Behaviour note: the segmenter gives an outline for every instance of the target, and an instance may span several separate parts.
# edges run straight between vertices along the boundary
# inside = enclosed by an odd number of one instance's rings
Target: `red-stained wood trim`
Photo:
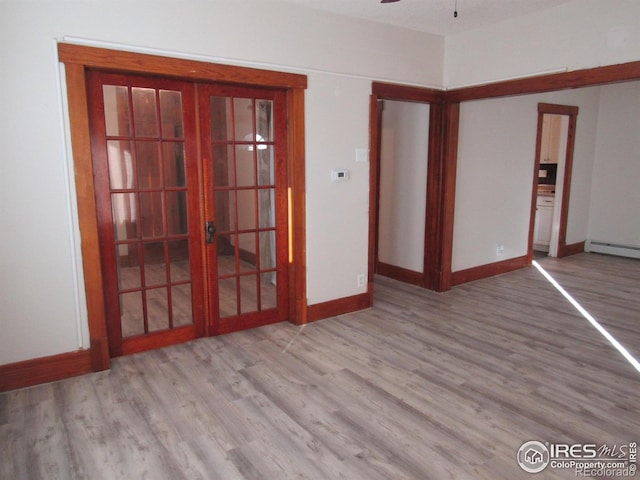
[[[571,187],[572,179],[573,161],[575,146],[575,141],[578,109],[574,107],[567,109],[569,120],[567,141],[565,161],[564,169],[562,194],[559,223],[558,244],[558,250],[561,250],[562,246],[566,245],[566,239]]]
[[[97,208],[95,196],[94,175],[91,153],[89,118],[85,71],[83,65],[71,64],[65,67],[71,140],[73,155],[79,227],[81,234],[81,247],[91,352],[91,362],[93,370],[100,371],[110,368],[110,359],[106,323],[106,315],[98,229]]]
[[[58,43],[58,53],[60,61],[68,65],[75,64],[90,68],[128,73],[137,73],[152,74],[183,79],[213,81],[234,84],[283,88],[298,88],[305,89],[307,85],[307,79],[305,75],[278,72],[253,68],[242,67],[169,57],[92,47],[66,43]]]
[[[136,337],[126,338],[122,339],[120,353],[122,355],[127,355],[142,352],[147,350],[160,348],[171,345],[188,341],[196,338],[195,331],[193,326],[186,326],[173,329],[150,333]]]
[[[373,305],[370,293],[364,293],[308,306],[307,311],[308,316],[307,321],[311,322],[327,318],[341,315],[369,308]]]
[[[196,154],[199,161],[197,162],[197,183],[202,190],[199,196],[199,214],[198,225],[203,226],[208,221],[206,207],[212,202],[213,190],[205,187],[205,178],[209,179],[205,172],[211,172],[211,158],[204,155],[202,141],[196,141]],[[201,306],[204,320],[204,336],[209,336],[214,334],[211,327],[211,319],[214,314],[208,299],[201,302]],[[194,277],[194,281],[199,283],[204,287],[210,285],[210,279],[213,273],[211,269],[199,268],[199,278]],[[200,105],[198,99],[200,98],[203,85],[197,83],[194,85],[195,99],[195,118],[199,119],[201,114]],[[197,252],[199,260],[205,261],[207,258],[207,242],[200,241],[199,251]],[[196,138],[202,139],[201,122],[197,121],[195,123]],[[202,296],[208,293],[202,292]]]
[[[454,272],[451,275],[451,286],[454,286],[473,281],[505,273],[522,268],[530,264],[526,255],[520,257],[516,257],[511,259],[470,268]]]
[[[555,104],[545,103],[538,103],[538,112],[550,114],[561,115],[577,115],[579,112],[579,107],[573,106]]]
[[[446,94],[447,101],[458,102],[499,97],[546,92],[635,80],[640,79],[640,61],[613,65],[531,77],[481,85],[448,90]]]
[[[377,273],[384,276],[407,283],[423,287],[424,285],[424,277],[423,273],[381,262],[377,262]]]
[[[530,217],[529,228],[527,254],[527,263],[531,263],[533,259],[534,253],[533,243],[534,238],[535,220],[537,205],[537,192],[539,180],[538,178],[538,174],[540,166],[540,160],[543,129],[543,113],[539,112],[538,114],[537,127],[536,146],[532,181],[533,181],[531,197]]]
[[[290,214],[289,223],[290,239],[289,278],[289,321],[297,325],[307,324],[308,309],[307,305],[306,240],[306,193],[305,150],[304,91],[301,87],[287,90],[287,98],[288,154],[288,182],[290,194]]]
[[[12,390],[64,379],[88,373],[94,371],[92,353],[88,350],[79,350],[79,351],[64,353],[56,355],[37,358],[19,362],[7,364],[0,366],[0,391]]]
[[[402,101],[411,101],[423,103],[442,103],[445,95],[445,91],[428,88],[377,82],[372,82],[372,94],[382,99]]]
[[[571,244],[559,244],[558,246],[557,257],[560,258],[584,252],[585,241],[581,241],[583,242],[579,242]]]
[[[428,289],[435,290],[437,285],[443,259],[442,255],[443,249],[441,230],[441,224],[443,217],[442,193],[444,189],[443,163],[444,121],[444,107],[442,103],[431,103],[430,108],[428,165],[427,172],[427,200],[425,215],[424,259],[423,272],[423,286]]]
[[[379,107],[377,95],[373,94],[370,96],[369,117],[369,161],[370,165],[369,172],[369,220],[368,243],[368,287],[372,294],[374,289],[374,275],[376,267],[378,252],[378,236],[379,186],[380,164],[380,153],[381,131],[380,125],[382,112]]]
[[[452,284],[452,274],[451,270],[452,260],[456,178],[459,123],[459,113],[460,107],[459,103],[447,103],[444,108],[443,121],[443,149],[441,165],[439,173],[441,185],[439,215],[439,226],[438,230],[440,251],[434,286],[435,291],[444,291],[449,290]]]
[[[220,335],[267,325],[283,321],[279,311],[277,309],[255,312],[243,314],[241,322],[234,321],[234,317],[220,319],[215,327],[214,334]]]

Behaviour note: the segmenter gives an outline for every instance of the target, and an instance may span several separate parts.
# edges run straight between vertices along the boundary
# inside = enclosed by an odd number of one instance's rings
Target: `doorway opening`
[[[408,283],[424,285],[425,231],[426,217],[427,175],[429,148],[429,104],[391,100],[378,100],[378,106],[380,121],[380,128],[378,152],[378,199],[377,203],[378,221],[376,236],[375,265],[375,273]]]
[[[405,282],[438,291],[443,290],[443,234],[444,230],[442,210],[446,207],[442,200],[444,172],[443,150],[444,92],[436,90],[373,82],[370,103],[370,163],[369,272],[369,296],[373,297],[374,272]]]
[[[269,324],[288,318],[288,213],[285,96],[283,90],[224,85],[90,71],[88,77],[93,159],[102,266],[110,353],[115,356],[163,346],[207,334],[218,334]]]
[[[576,125],[579,107],[539,103],[538,108],[538,120],[536,153],[533,185],[532,208],[530,224],[528,256],[530,262],[533,258],[562,257],[571,254],[578,247],[566,244],[567,227]]]
[[[224,311],[217,302],[218,317],[245,320],[248,328],[254,326],[252,313],[272,310],[273,300],[287,296],[278,306],[278,316],[297,324],[306,323],[305,183],[304,166],[304,94],[307,84],[306,76],[174,58],[61,43],[58,47],[59,58],[65,68],[74,167],[90,340],[91,367],[94,372],[110,368],[110,356],[142,350],[236,329],[212,318],[216,293],[211,279],[234,284]],[[91,93],[87,76],[92,70],[126,76],[139,75],[142,81],[174,82],[170,84],[125,86],[125,90],[107,88],[108,96],[123,116],[104,118],[104,141],[111,141],[114,183],[110,170],[95,184],[99,172],[94,171],[90,98],[104,98],[105,90]],[[215,97],[250,99],[253,111],[251,130],[258,135],[213,138],[210,143],[202,142],[202,135],[188,136],[185,131],[203,132],[219,119],[232,129],[234,112],[250,112],[248,104],[228,109],[209,99]],[[207,192],[204,178],[216,165],[212,150],[228,152],[217,157],[232,169],[245,159],[256,161],[252,180],[225,184],[221,175],[209,176],[214,192]],[[126,323],[128,340],[113,350],[109,337],[109,308],[120,318],[123,300],[131,300],[134,323]],[[121,282],[117,290],[118,270],[111,269],[112,282],[104,281],[102,254],[106,247],[123,267],[137,270],[127,285]],[[216,235],[230,237],[225,245],[234,250],[233,268],[222,272],[215,267],[220,244],[215,243]],[[277,175],[279,189],[271,181],[270,168],[260,169],[258,164],[267,164],[272,150],[287,160]],[[263,89],[259,94],[204,92],[206,84],[245,89]],[[207,93],[210,111],[222,114],[212,118],[195,115],[197,99]],[[267,105],[280,105],[272,119],[274,133],[278,123],[285,134],[277,141],[262,134],[271,131]],[[277,208],[287,226],[284,230],[272,225],[270,215],[261,213],[260,197],[270,212]],[[150,113],[137,118],[154,118],[136,125],[132,87],[139,88],[140,108]],[[235,223],[222,223],[222,230],[216,230],[216,206],[226,206]],[[161,327],[150,321],[149,312],[160,304],[167,307]],[[253,215],[236,216],[236,204],[253,204]],[[117,197],[110,205],[97,202],[100,189],[103,195]],[[100,231],[111,228],[113,241],[104,243]],[[273,250],[284,242],[286,255],[265,255]],[[289,284],[274,279],[284,268]],[[226,194],[230,201],[216,204],[215,197]],[[124,220],[119,228],[114,228],[113,215]],[[182,309],[190,297],[192,311]],[[178,114],[183,99],[183,124]],[[107,120],[113,128],[106,134]],[[182,270],[171,265],[180,261]],[[120,129],[128,124],[133,130]],[[261,108],[266,115],[255,113]],[[109,166],[109,144],[106,157]]]

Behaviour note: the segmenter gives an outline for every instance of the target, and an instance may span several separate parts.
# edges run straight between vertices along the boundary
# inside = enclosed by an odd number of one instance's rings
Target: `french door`
[[[206,249],[210,312],[216,320],[212,326],[212,333],[223,333],[284,320],[288,314],[287,263],[288,259],[287,210],[288,201],[286,185],[286,162],[280,161],[286,154],[285,136],[286,122],[284,92],[273,90],[201,85],[199,89],[199,111],[207,113],[200,116],[204,175],[204,211],[206,219]]]
[[[182,81],[98,72],[89,73],[92,158],[94,166],[97,210],[110,354],[114,356],[155,348],[210,334],[224,333],[283,320],[287,318],[287,199],[284,95],[278,91],[237,87],[233,89]]]

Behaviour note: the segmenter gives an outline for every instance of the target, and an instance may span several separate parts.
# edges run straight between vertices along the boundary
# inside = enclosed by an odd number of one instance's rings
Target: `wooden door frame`
[[[154,75],[198,82],[215,82],[283,89],[286,93],[288,131],[287,148],[288,154],[289,228],[289,320],[296,324],[304,324],[307,320],[306,295],[306,259],[304,121],[304,91],[307,86],[307,76],[211,63],[64,43],[58,43],[58,56],[65,69],[70,131],[75,178],[81,246],[90,340],[91,367],[95,371],[109,369],[110,363],[99,241],[93,169],[92,165],[86,71],[92,69],[132,74]]]
[[[434,156],[438,161],[428,178],[436,185],[427,187],[438,197],[434,202],[437,218],[431,218],[434,238],[433,247],[437,252],[433,260],[438,263],[433,267],[433,283],[431,287],[425,283],[426,287],[438,291],[445,291],[458,284],[507,272],[531,264],[531,260],[528,255],[452,273],[453,236],[459,119],[460,106],[462,102],[557,91],[640,80],[640,61],[530,77],[446,90],[439,90],[391,84],[372,83],[372,99],[370,107],[370,201],[369,230],[369,292],[373,292],[373,256],[376,226],[375,197],[371,191],[376,186],[377,148],[377,112],[374,99],[382,98],[410,101],[418,101],[425,96],[441,97],[443,103],[437,104],[442,113],[437,117],[441,131],[434,135],[440,139],[438,152]],[[558,246],[564,256],[582,251],[583,241],[578,244]],[[563,215],[568,218],[568,209]]]
[[[445,108],[468,101],[550,92],[640,80],[640,61],[632,62],[536,76],[448,90],[445,93]],[[443,254],[449,257],[443,268],[443,290],[448,290],[452,286],[521,268],[531,264],[528,254],[503,261],[451,273],[452,261],[452,233],[449,241],[443,245]],[[454,185],[449,191],[455,191],[455,184],[457,155],[453,139],[445,135],[445,145],[450,144],[453,148],[444,154],[447,158],[445,164],[449,170],[446,182]],[[446,218],[446,224],[454,225],[455,198],[445,201],[447,207],[442,211]],[[563,256],[581,252],[584,242],[566,246],[563,251]],[[456,132],[459,127],[459,119],[451,117],[452,125]]]
[[[575,145],[575,136],[579,107],[544,103],[538,103],[537,137],[533,179],[532,198],[528,240],[527,263],[531,263],[533,259],[534,230],[535,226],[535,215],[537,206],[538,174],[539,169],[543,128],[543,119],[545,114],[565,115],[569,117],[568,129],[564,161],[564,169],[559,224],[557,257],[559,258],[570,255],[577,248],[584,248],[584,242],[580,242],[579,246],[567,245],[566,240],[571,181],[572,177],[573,157]]]
[[[428,158],[426,211],[424,245],[424,265],[422,275],[418,276],[413,272],[407,274],[398,268],[398,277],[407,282],[431,289],[440,290],[442,272],[441,267],[445,261],[441,247],[446,241],[443,235],[447,230],[442,223],[444,217],[441,210],[445,207],[442,202],[443,194],[450,186],[444,184],[442,173],[445,169],[443,151],[445,109],[443,108],[444,92],[434,89],[406,86],[377,82],[373,82],[370,103],[370,146],[370,181],[369,203],[368,292],[372,300],[377,259],[377,249],[379,221],[381,113],[379,106],[379,100],[390,100],[430,104]]]

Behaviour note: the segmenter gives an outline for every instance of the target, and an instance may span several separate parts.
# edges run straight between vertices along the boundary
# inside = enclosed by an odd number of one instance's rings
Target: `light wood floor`
[[[525,440],[621,444],[640,439],[640,375],[532,268],[464,285],[440,295],[383,278],[377,279],[374,309],[298,327],[284,323],[116,359],[112,370],[0,395],[0,479],[303,479],[575,479],[574,471],[549,471],[533,476],[518,469],[515,452]],[[639,354],[640,261],[584,254],[563,260],[545,259],[540,262],[631,350]]]

